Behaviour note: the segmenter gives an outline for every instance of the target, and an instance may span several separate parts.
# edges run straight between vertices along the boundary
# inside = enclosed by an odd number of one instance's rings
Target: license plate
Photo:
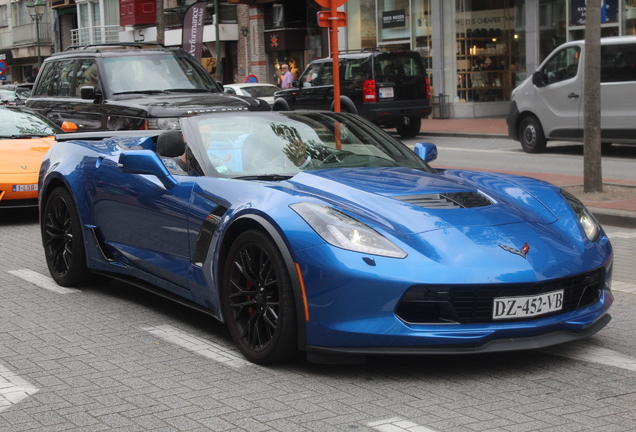
[[[38,184],[30,184],[26,185],[13,185],[12,187],[12,191],[15,192],[27,192],[38,191]]]
[[[500,297],[494,299],[493,308],[493,320],[511,319],[538,316],[563,309],[563,290],[552,292],[534,296],[512,297]]]
[[[393,98],[394,96],[394,88],[392,87],[388,87],[384,88],[379,88],[379,97],[382,98]]]

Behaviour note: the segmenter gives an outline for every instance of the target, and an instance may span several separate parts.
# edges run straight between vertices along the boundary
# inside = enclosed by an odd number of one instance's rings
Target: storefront
[[[502,116],[507,114],[511,92],[517,84],[527,77],[554,48],[567,41],[583,38],[585,25],[585,0],[457,0],[453,2],[440,0],[348,0],[344,8],[348,16],[348,25],[343,30],[348,50],[377,47],[381,49],[408,49],[418,51],[425,61],[436,99],[447,102],[449,107],[448,116],[459,118]],[[603,36],[636,34],[636,0],[603,0],[601,29]]]

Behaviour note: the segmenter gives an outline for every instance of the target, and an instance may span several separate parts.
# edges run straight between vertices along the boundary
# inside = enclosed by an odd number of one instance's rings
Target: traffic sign
[[[258,83],[259,81],[257,77],[257,76],[251,74],[246,77],[246,83]]]
[[[319,5],[325,8],[338,7],[342,6],[347,0],[319,0],[315,0]],[[332,2],[332,1],[333,1],[333,5]]]
[[[0,60],[0,75],[4,75],[7,72],[8,68],[7,64],[4,60]]]
[[[337,27],[346,27],[347,21],[346,12],[341,11],[337,11],[336,17],[332,17],[332,16],[330,11],[318,11],[317,14],[317,19],[319,27],[331,27],[331,21],[335,19]]]

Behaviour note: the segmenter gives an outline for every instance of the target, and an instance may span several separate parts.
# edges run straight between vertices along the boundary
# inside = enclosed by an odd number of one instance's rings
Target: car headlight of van
[[[404,258],[408,255],[392,242],[369,226],[331,207],[312,203],[298,203],[290,206],[293,210],[301,216],[323,240],[336,247],[357,252],[395,258]]]
[[[592,214],[580,200],[570,193],[563,190],[560,191],[562,195],[573,209],[587,237],[591,241],[595,241],[598,237],[601,227]]]
[[[148,129],[172,130],[180,130],[179,118],[152,118],[148,120]]]

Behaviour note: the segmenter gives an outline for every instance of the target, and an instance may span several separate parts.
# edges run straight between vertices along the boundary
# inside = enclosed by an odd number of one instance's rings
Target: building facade
[[[379,49],[396,50],[414,50],[419,52],[426,64],[436,101],[442,101],[447,109],[444,116],[459,118],[502,116],[507,114],[511,92],[515,86],[532,73],[551,51],[565,41],[583,39],[585,23],[585,0],[349,0],[339,9],[347,13],[347,26],[339,30],[339,46],[341,50]],[[294,29],[287,17],[292,0],[235,0],[249,10],[250,32],[245,35],[247,52],[239,58],[238,80],[243,81],[250,72],[256,72],[260,79],[277,84],[279,63],[293,61],[301,72],[313,57],[328,56],[328,30],[316,27],[316,12],[322,9],[313,2],[307,2],[306,17],[307,21],[304,50],[279,47],[275,50],[268,46],[274,41],[279,43],[281,35]],[[603,0],[601,30],[603,37],[636,34],[636,0]]]

